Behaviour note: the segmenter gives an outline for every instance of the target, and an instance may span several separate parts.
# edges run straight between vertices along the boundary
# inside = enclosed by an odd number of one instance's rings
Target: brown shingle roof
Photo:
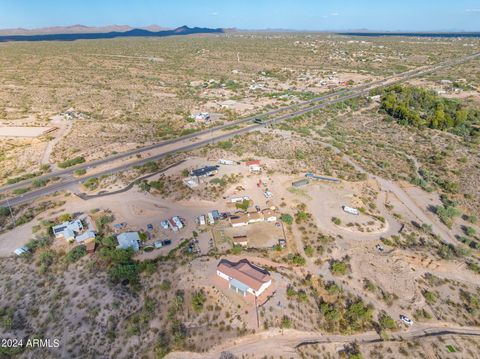
[[[257,267],[253,265],[246,259],[241,260],[235,263],[224,259],[222,259],[219,263],[217,267],[218,270],[226,275],[239,281],[256,291],[260,289],[263,284],[271,280],[270,275],[267,271]]]

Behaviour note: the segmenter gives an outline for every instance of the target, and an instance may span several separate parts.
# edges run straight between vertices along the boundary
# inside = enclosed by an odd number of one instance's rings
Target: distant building
[[[252,161],[247,161],[246,164],[246,166],[258,165],[258,167],[261,163],[261,161],[259,160],[250,160]]]
[[[295,188],[303,187],[304,186],[308,184],[309,184],[309,180],[307,179],[301,179],[303,180],[299,180],[292,183],[292,186]]]
[[[95,253],[96,243],[95,239],[89,239],[84,242],[86,249],[87,253]]]
[[[188,177],[183,179],[184,184],[190,188],[195,188],[199,186],[199,182],[198,177],[192,176],[193,177]]]
[[[239,196],[237,197],[232,197],[229,199],[231,203],[239,203],[244,201],[248,201],[250,200],[249,196]]]
[[[119,234],[117,237],[118,244],[117,248],[120,249],[126,249],[131,248],[135,251],[139,251],[140,241],[140,237],[138,233],[139,232],[126,232]]]
[[[333,182],[340,182],[340,180],[336,178],[321,176],[319,176],[309,172],[308,174],[307,172],[305,176],[310,179],[317,180],[321,180]]]
[[[225,159],[221,159],[217,162],[220,164],[227,165],[234,165],[236,162],[232,160]]]
[[[191,115],[191,119],[192,117],[195,121],[202,122],[208,122],[210,119],[210,114],[205,112],[201,112],[196,114]]]
[[[248,243],[248,237],[246,236],[234,236],[232,240],[233,240],[234,245],[239,245],[243,247],[247,247]]]
[[[83,230],[83,223],[79,220],[72,221],[67,221],[61,224],[52,227],[53,235],[54,233],[55,238],[60,239],[64,239],[68,241],[72,241],[75,240],[75,236]]]
[[[266,209],[262,211],[263,216],[265,221],[269,222],[273,222],[277,220],[277,216],[275,212],[269,209]]]
[[[265,220],[263,214],[261,213],[255,212],[251,212],[249,213],[243,213],[237,216],[231,217],[230,218],[230,222],[232,226],[232,227],[236,227],[245,226],[249,224],[258,222],[262,222]]]
[[[248,226],[248,216],[245,214],[240,214],[242,215],[234,216],[230,217],[230,222],[232,227]]]
[[[87,241],[95,240],[96,237],[95,232],[91,231],[88,231],[80,235],[78,235],[75,239],[75,241],[78,243],[84,243]]]
[[[201,168],[193,170],[190,173],[191,176],[198,177],[206,177],[216,175],[214,174],[218,173],[218,166],[206,166]]]
[[[217,275],[228,282],[229,288],[245,297],[249,293],[257,297],[259,296],[271,285],[272,281],[269,272],[253,265],[246,259],[241,260],[237,262],[232,262],[225,259],[222,259],[217,266]]]
[[[95,250],[96,244],[95,240],[96,236],[94,231],[88,231],[78,236],[75,239],[76,242],[80,244],[84,244],[86,248],[87,253],[93,253]]]
[[[214,220],[217,221],[219,220],[221,216],[220,215],[219,211],[218,210],[214,210],[211,212]]]
[[[249,169],[251,173],[256,173],[261,172],[261,168],[260,165],[259,165],[254,164],[249,166]]]

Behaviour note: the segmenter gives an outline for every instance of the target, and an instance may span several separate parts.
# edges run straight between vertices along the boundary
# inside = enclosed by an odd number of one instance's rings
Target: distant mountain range
[[[52,27],[28,30],[29,29],[10,29],[0,30],[0,42],[23,41],[71,41],[83,39],[106,39],[122,37],[160,37],[180,35],[201,34],[215,34],[224,33],[226,30],[219,28],[215,29],[183,26],[174,29],[164,28],[156,25],[152,25],[144,28],[135,28],[125,25],[116,25],[101,27],[90,27],[82,25],[75,25],[63,27]]]

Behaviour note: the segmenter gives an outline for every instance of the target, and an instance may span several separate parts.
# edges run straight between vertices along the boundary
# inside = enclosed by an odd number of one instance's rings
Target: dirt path
[[[219,358],[222,352],[228,352],[241,357],[243,355],[254,355],[259,356],[264,354],[270,357],[280,357],[288,353],[297,358],[296,348],[310,344],[333,343],[350,343],[356,341],[360,343],[382,342],[382,339],[378,333],[371,331],[353,335],[334,335],[332,334],[324,335],[314,332],[305,332],[294,330],[287,330],[273,329],[259,333],[247,336],[225,343],[213,348],[208,353],[174,352],[169,354],[166,358],[171,359],[191,358],[192,359],[215,359]],[[390,333],[388,341],[393,341],[410,340],[424,337],[448,335],[480,336],[480,328],[472,327],[460,327],[451,325],[448,323],[438,323],[430,326],[426,325],[408,329],[407,331]]]
[[[48,143],[42,158],[41,164],[50,164],[50,159],[53,151],[55,147],[62,138],[69,133],[73,125],[73,121],[63,120],[63,118],[59,118],[58,116],[52,120],[51,124],[59,128],[59,130],[56,135],[55,138]]]
[[[346,162],[353,166],[355,170],[361,173],[365,173],[368,177],[377,181],[383,191],[390,192],[396,195],[399,201],[422,223],[431,224],[433,232],[440,236],[443,241],[456,245],[457,241],[453,237],[451,233],[449,233],[439,221],[438,219],[430,215],[426,209],[425,210],[420,207],[415,200],[411,198],[405,190],[398,184],[394,182],[372,174],[367,171],[360,165],[336,147],[328,143],[318,140],[312,140],[310,141],[328,148],[330,148],[337,154],[341,155]]]

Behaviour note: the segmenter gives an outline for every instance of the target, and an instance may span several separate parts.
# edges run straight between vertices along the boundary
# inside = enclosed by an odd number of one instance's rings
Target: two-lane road
[[[340,102],[366,95],[371,91],[398,83],[476,58],[480,53],[476,53],[459,59],[447,61],[431,67],[412,70],[381,80],[332,93],[313,99],[267,112],[262,115],[249,117],[177,138],[136,149],[98,160],[86,163],[66,169],[53,172],[34,179],[51,179],[55,177],[60,177],[60,181],[9,199],[0,201],[0,206],[24,204],[43,196],[60,190],[67,189],[79,182],[83,182],[90,178],[107,175],[125,170],[134,166],[145,164],[146,162],[158,160],[175,153],[192,150],[203,146],[249,132],[270,124],[275,124]],[[74,171],[81,169],[92,169],[124,160],[138,154],[154,150],[162,151],[153,155],[147,155],[142,159],[129,161],[91,174],[80,179],[73,178]],[[16,188],[26,187],[32,184],[34,178],[0,188],[0,193],[7,193]],[[265,119],[262,124],[250,124],[257,116]],[[287,111],[291,109],[295,109],[291,112],[277,117],[269,118],[278,113]],[[227,131],[237,125],[249,123],[249,126]]]

